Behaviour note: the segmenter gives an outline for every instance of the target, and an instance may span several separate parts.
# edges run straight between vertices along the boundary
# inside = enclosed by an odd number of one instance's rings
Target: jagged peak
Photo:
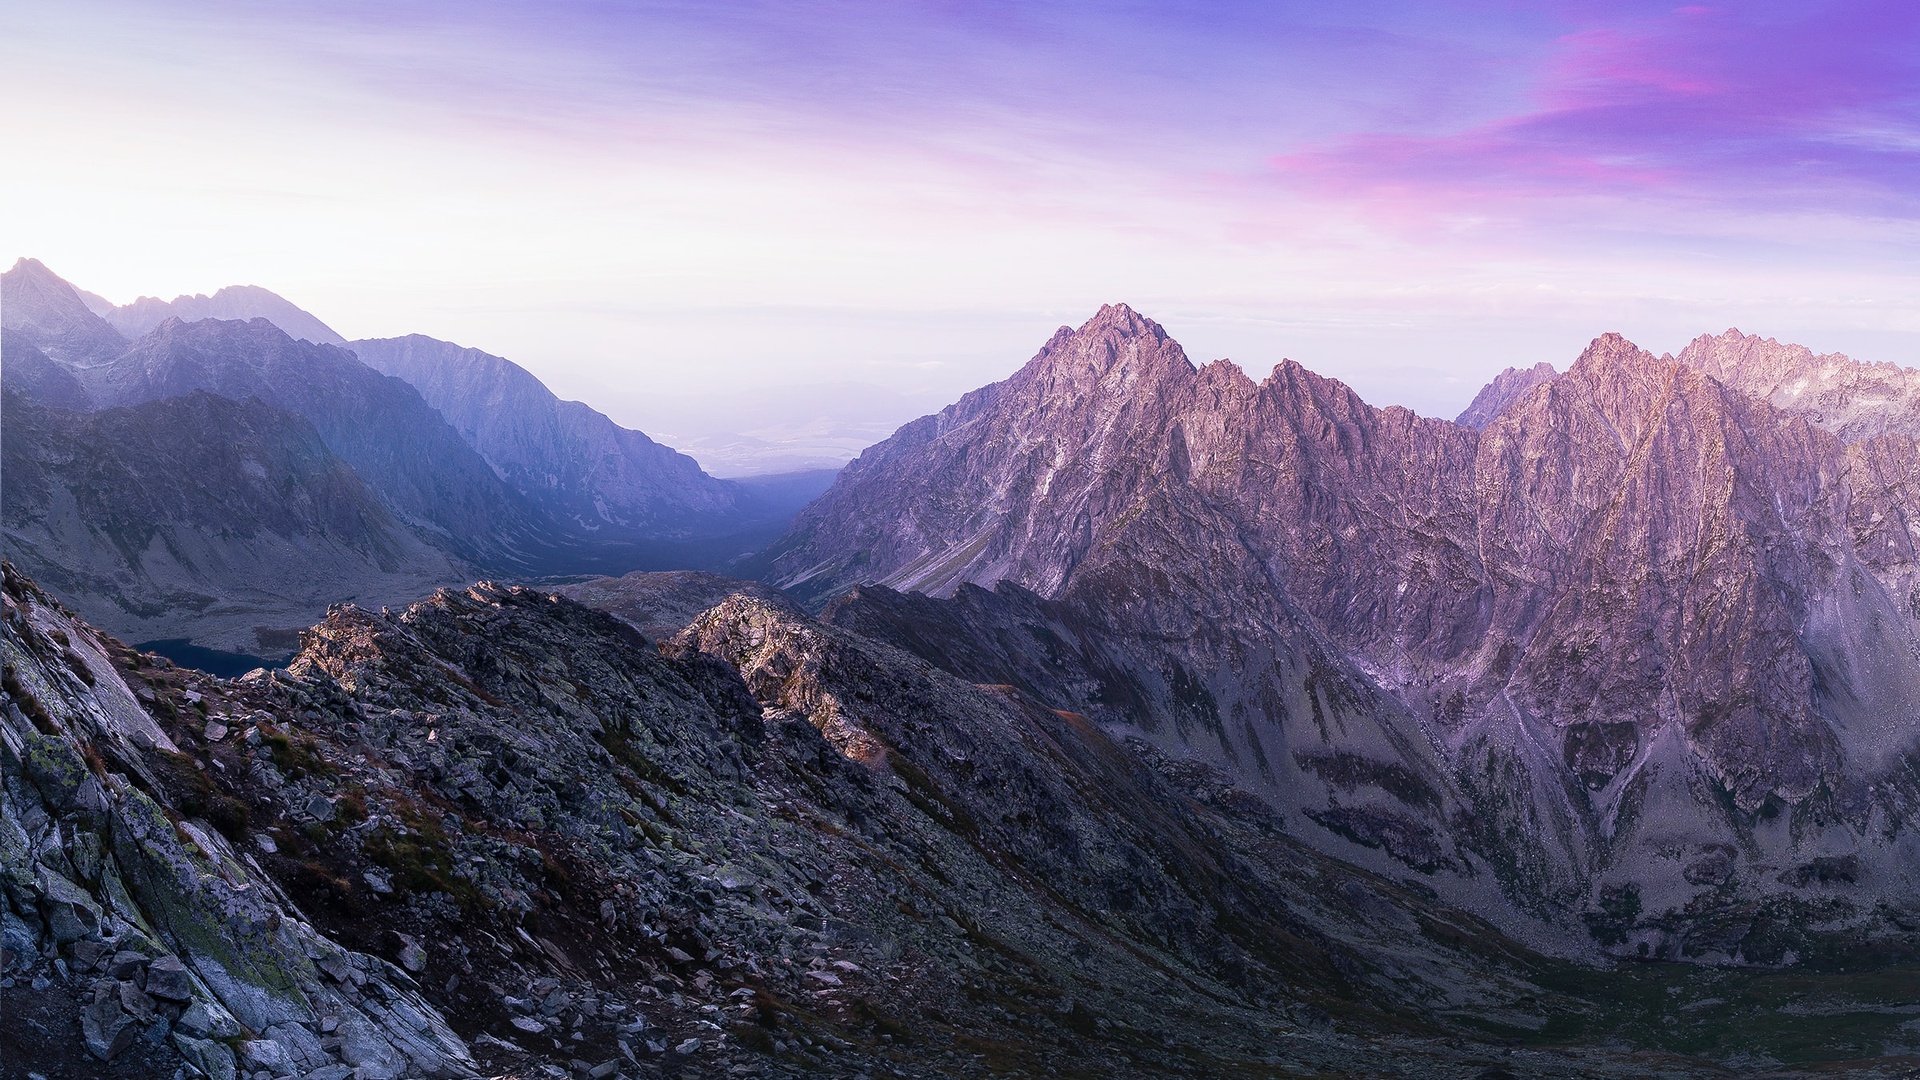
[[[1336,396],[1360,407],[1369,407],[1356,391],[1340,380],[1323,375],[1290,358],[1283,358],[1260,385],[1261,391],[1276,392],[1294,391],[1312,397]]]
[[[85,306],[74,286],[37,259],[21,256],[9,271],[0,276],[10,293],[17,297],[22,289],[28,290],[37,297],[64,301],[70,299],[73,306],[84,310]]]
[[[1616,332],[1606,332],[1592,340],[1568,371],[1567,375],[1591,378],[1626,374],[1645,378],[1676,363],[1671,358],[1663,359]]]
[[[1170,377],[1190,377],[1196,369],[1179,344],[1170,337],[1162,326],[1123,303],[1111,303],[1104,305],[1076,330],[1062,325],[1021,372],[1025,377],[1070,376],[1089,371],[1102,378],[1117,370],[1132,369],[1132,373],[1155,381]]]
[[[1507,367],[1481,389],[1467,408],[1458,415],[1453,422],[1482,431],[1503,412],[1518,402],[1536,387],[1557,378],[1559,373],[1552,364],[1542,361],[1529,368]]]
[[[1146,335],[1164,341],[1168,336],[1161,325],[1122,302],[1117,302],[1103,305],[1079,330],[1083,333],[1109,328],[1130,336]]]
[[[244,321],[264,317],[292,336],[319,344],[342,345],[346,339],[316,317],[270,289],[256,285],[232,285],[223,287],[212,293],[180,294],[170,301],[143,295],[130,303],[107,312],[104,317],[123,333],[136,337],[149,331],[170,315],[177,315],[189,322],[208,318]]]
[[[26,332],[33,343],[62,363],[90,367],[108,360],[127,344],[124,337],[88,307],[76,288],[37,259],[20,257],[11,269],[0,276],[0,322],[10,329]]]

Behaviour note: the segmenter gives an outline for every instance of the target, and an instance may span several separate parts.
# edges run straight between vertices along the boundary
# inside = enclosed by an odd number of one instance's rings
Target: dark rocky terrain
[[[1382,876],[1326,856],[1294,837],[1296,823],[1202,762],[1175,759],[1008,685],[974,684],[857,632],[814,620],[773,593],[690,574],[629,579],[616,618],[561,597],[493,584],[446,592],[394,614],[339,607],[307,634],[291,668],[223,682],[135,652],[85,626],[9,568],[1,636],[6,700],[0,735],[0,832],[5,896],[0,1067],[9,1076],[169,1076],[184,1065],[214,1076],[1095,1075],[1715,1076],[1897,1051],[1915,976],[1890,968],[1870,982],[1749,972],[1588,970],[1533,953],[1408,875]],[[658,647],[629,624],[668,625],[708,604]]]
[[[1196,369],[1157,325],[1118,305],[1057,336],[1020,372],[908,427],[855,462],[774,553],[769,579],[820,605],[861,582],[955,598],[942,635],[863,588],[844,616],[955,671],[1019,670],[1022,639],[1061,643],[1053,672],[1026,672],[1026,686],[1174,753],[1208,761],[1323,828],[1300,834],[1345,859],[1391,858],[1448,896],[1545,947],[1765,963],[1910,953],[1913,946],[1915,709],[1920,706],[1913,544],[1906,523],[1914,440],[1867,406],[1895,399],[1887,372],[1822,358],[1846,389],[1785,410],[1741,389],[1802,393],[1782,372],[1812,354],[1735,337],[1697,343],[1685,360],[1655,357],[1612,335],[1597,340],[1565,374],[1508,373],[1534,385],[1484,414],[1484,430],[1368,406],[1346,388],[1287,361],[1258,384],[1224,361]]]

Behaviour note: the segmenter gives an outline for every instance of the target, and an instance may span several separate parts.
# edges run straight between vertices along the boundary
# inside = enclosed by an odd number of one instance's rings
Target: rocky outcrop
[[[291,337],[316,344],[345,346],[346,340],[314,316],[264,287],[248,285],[223,287],[213,294],[179,295],[170,302],[145,295],[126,305],[116,306],[89,303],[89,307],[129,340],[144,336],[172,317],[189,323],[207,319],[248,322],[263,317]]]
[[[1316,790],[1295,774],[1357,776],[1319,761],[1364,757],[1367,775],[1419,777],[1437,813],[1415,820],[1439,840],[1392,853],[1448,889],[1468,889],[1479,863],[1445,853],[1456,843],[1503,882],[1506,900],[1551,921],[1594,916],[1608,890],[1635,889],[1649,915],[1608,945],[1778,958],[1782,948],[1721,930],[1711,946],[1676,928],[1734,901],[1819,904],[1832,879],[1781,871],[1844,852],[1857,858],[1858,926],[1909,888],[1910,864],[1869,819],[1914,824],[1900,789],[1916,734],[1912,562],[1900,489],[1911,444],[1889,435],[1852,444],[1671,358],[1657,358],[1611,334],[1595,341],[1571,369],[1516,396],[1490,387],[1485,431],[1368,406],[1345,387],[1286,362],[1259,384],[1224,362],[1196,370],[1157,325],[1118,305],[1057,336],[1019,373],[907,428],[855,461],[777,550],[771,580],[819,603],[861,582],[982,606],[961,587],[1014,581],[1097,633],[1089,670],[1118,669],[1117,686],[1166,686],[1107,716],[1181,754],[1198,755],[1323,818],[1339,833],[1338,784]],[[1340,686],[1375,734],[1356,739],[1354,723],[1302,725],[1307,684]],[[1737,851],[1736,868],[1709,889],[1686,879],[1671,851]],[[1201,687],[1219,726],[1181,723],[1178,686]],[[969,652],[949,642],[922,653],[933,658]],[[1401,827],[1350,834],[1380,843]]]
[[[125,649],[72,619],[8,566],[0,640],[6,694],[0,729],[0,850],[4,850],[5,909],[0,915],[9,1019],[4,1036],[8,1069],[165,1076],[184,1065],[197,1075],[223,1077],[266,1069],[274,1075],[463,1076],[473,1072],[467,1049],[406,973],[383,960],[343,948],[307,921],[288,892],[260,868],[242,827],[248,808],[211,788],[151,710],[162,701],[150,688],[129,689],[114,661]]]

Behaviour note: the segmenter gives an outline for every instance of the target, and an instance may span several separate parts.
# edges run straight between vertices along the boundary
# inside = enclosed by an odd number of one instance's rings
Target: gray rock
[[[328,1064],[331,1056],[317,1036],[302,1023],[283,1023],[272,1026],[263,1033],[264,1037],[282,1045],[289,1054],[296,1071],[302,1071]]]
[[[409,941],[400,951],[398,958],[401,967],[412,974],[421,974],[427,967],[427,953],[417,942]]]
[[[103,911],[87,892],[64,877],[43,869],[37,882],[48,927],[55,941],[62,945],[99,935]]]
[[[220,1003],[204,1000],[192,1001],[176,1023],[177,1031],[190,1037],[204,1039],[228,1039],[239,1035],[242,1029],[236,1019]]]
[[[137,984],[131,981],[118,982],[117,999],[122,1009],[138,1023],[144,1026],[152,1022],[156,1013],[156,1004],[153,998],[141,990]]]
[[[304,807],[306,813],[317,820],[323,822],[332,821],[335,815],[335,806],[333,801],[320,795],[314,795],[308,799]]]
[[[108,964],[106,974],[115,979],[127,980],[144,985],[145,970],[149,967],[149,958],[141,953],[125,950],[113,954]]]
[[[277,1077],[294,1075],[297,1071],[293,1059],[286,1046],[274,1039],[255,1039],[242,1042],[237,1049],[241,1065],[250,1070],[265,1070]]]
[[[98,969],[114,955],[112,947],[101,942],[80,940],[73,943],[73,957],[75,970],[84,973],[92,972]]]
[[[357,1069],[363,1080],[392,1080],[404,1074],[407,1067],[406,1059],[388,1042],[372,1024],[359,1017],[344,1018],[340,1030],[341,1044],[339,1053],[343,1060]]]
[[[191,1037],[176,1029],[173,1035],[173,1042],[187,1062],[211,1080],[237,1080],[237,1071],[234,1053],[228,1046],[210,1039]]]
[[[146,972],[144,990],[153,997],[179,1003],[188,1003],[192,998],[192,979],[183,962],[177,956],[163,956],[148,963]]]
[[[81,1011],[81,1028],[83,1041],[88,1052],[103,1061],[110,1061],[128,1048],[139,1034],[135,1021],[124,1012],[116,996],[110,994],[101,997]]]

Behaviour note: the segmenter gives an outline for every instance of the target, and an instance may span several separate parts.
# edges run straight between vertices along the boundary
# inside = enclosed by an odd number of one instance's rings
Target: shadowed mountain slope
[[[740,494],[733,486],[706,475],[694,460],[656,443],[640,432],[625,429],[583,404],[558,400],[535,376],[503,358],[418,335],[400,338],[356,341],[349,346],[364,363],[415,386],[511,487],[589,532],[611,528],[665,539],[737,528],[743,518]]]
[[[139,640],[190,637],[210,647],[263,656],[283,656],[295,646],[302,615],[347,598],[375,605],[400,602],[443,583],[472,577],[473,569],[428,544],[395,520],[349,465],[330,452],[311,424],[254,400],[239,403],[203,392],[89,414],[45,408],[9,391],[5,397],[4,516],[9,556],[99,620]]]
[[[440,546],[483,565],[506,568],[525,563],[540,538],[540,522],[411,385],[369,369],[345,349],[295,340],[262,318],[245,323],[205,320],[190,324],[171,318],[111,362],[80,373],[96,406],[138,404],[205,390],[237,401],[254,398],[310,421],[333,452],[350,464],[400,519],[430,532]]]

